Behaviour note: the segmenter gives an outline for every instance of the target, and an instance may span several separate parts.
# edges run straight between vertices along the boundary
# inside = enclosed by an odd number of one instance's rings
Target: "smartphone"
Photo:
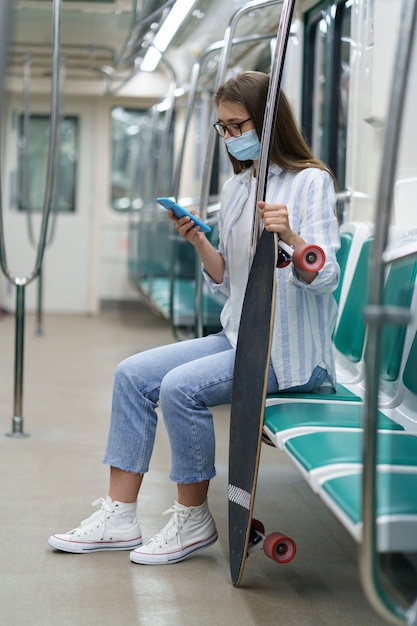
[[[212,228],[200,220],[183,207],[175,202],[171,199],[166,197],[157,197],[157,202],[162,205],[165,209],[169,210],[173,210],[174,214],[177,218],[188,216],[199,226],[202,232],[210,232]]]

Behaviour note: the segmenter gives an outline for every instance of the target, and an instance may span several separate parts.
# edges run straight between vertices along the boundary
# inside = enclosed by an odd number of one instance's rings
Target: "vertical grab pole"
[[[53,45],[52,68],[51,103],[51,120],[48,153],[47,175],[40,236],[34,268],[30,274],[21,278],[13,276],[7,265],[3,230],[1,192],[0,187],[0,265],[7,279],[16,286],[15,341],[15,375],[14,398],[14,415],[12,421],[12,432],[6,435],[13,437],[24,437],[23,419],[22,412],[23,381],[24,344],[25,287],[37,277],[41,270],[46,241],[54,180],[54,166],[57,144],[57,128],[59,116],[59,80],[61,8],[61,0],[53,0]]]
[[[15,367],[14,376],[15,380],[14,387],[14,411],[12,421],[12,432],[8,435],[17,437],[22,436],[26,436],[23,429],[23,376],[24,354],[24,334],[25,296],[25,284],[16,284],[16,308],[15,319],[16,327],[15,350]]]
[[[7,52],[11,27],[11,16],[12,0],[3,0],[0,4],[0,119],[1,119],[3,96],[3,90],[4,80],[7,62]]]
[[[229,62],[233,41],[233,37],[240,19],[246,14],[254,10],[258,10],[276,4],[282,4],[284,0],[268,0],[263,2],[253,1],[244,5],[234,13],[225,32],[224,43],[215,81],[214,89],[215,93],[224,80]],[[199,213],[202,220],[206,220],[208,205],[216,136],[213,128],[207,143],[200,201]],[[195,333],[197,337],[203,336],[203,323],[200,304],[202,291],[203,277],[201,272],[198,267],[196,274],[196,301],[197,305],[195,326],[196,330]],[[212,107],[211,123],[215,123],[214,110]]]
[[[394,603],[388,594],[384,592],[377,561],[377,550],[378,546],[376,516],[377,494],[377,476],[376,467],[378,450],[377,431],[378,425],[377,420],[381,335],[384,318],[383,298],[384,264],[381,259],[387,243],[394,184],[406,90],[409,73],[417,20],[417,0],[407,0],[403,2],[400,21],[401,29],[398,39],[396,55],[396,64],[393,80],[376,206],[375,229],[375,237],[369,273],[371,277],[366,315],[369,327],[367,344],[368,356],[366,363],[366,393],[364,413],[363,467],[362,498],[363,535],[359,561],[363,587],[370,603],[381,616],[390,623],[398,625],[403,624],[411,617],[415,623],[412,612],[416,610],[415,606],[407,611]]]

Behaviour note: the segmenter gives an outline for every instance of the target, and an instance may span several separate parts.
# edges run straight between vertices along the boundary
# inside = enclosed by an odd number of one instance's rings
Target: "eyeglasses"
[[[232,137],[238,137],[242,135],[242,125],[253,118],[249,118],[241,122],[236,123],[232,123],[224,125],[219,122],[214,123],[213,125],[215,129],[219,136],[224,137],[227,130]]]

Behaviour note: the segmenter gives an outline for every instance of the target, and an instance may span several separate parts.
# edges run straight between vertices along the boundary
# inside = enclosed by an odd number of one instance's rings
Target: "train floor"
[[[1,487],[0,510],[0,623],[9,626],[131,626],[259,625],[330,626],[380,626],[383,622],[369,606],[359,582],[357,546],[282,453],[272,447],[263,446],[255,512],[269,531],[280,530],[290,535],[297,542],[297,555],[291,563],[279,566],[258,551],[248,558],[241,587],[234,589],[229,576],[227,514],[228,406],[218,407],[214,412],[217,442],[217,477],[211,483],[209,502],[219,530],[219,542],[179,564],[164,566],[144,566],[131,563],[127,552],[106,552],[78,555],[55,552],[46,544],[50,534],[69,531],[92,513],[91,501],[106,495],[108,470],[101,462],[107,431],[114,367],[122,358],[146,348],[173,341],[167,323],[139,305],[137,312],[108,311],[97,316],[46,315],[41,336],[34,335],[35,322],[32,314],[26,317],[23,409],[25,437],[11,438],[4,435],[10,430],[13,407],[14,316],[10,315],[0,318],[0,465]],[[169,480],[169,447],[161,419],[150,473],[143,484],[138,511],[144,537],[149,538],[165,524],[167,518],[160,516],[175,500],[175,487]]]

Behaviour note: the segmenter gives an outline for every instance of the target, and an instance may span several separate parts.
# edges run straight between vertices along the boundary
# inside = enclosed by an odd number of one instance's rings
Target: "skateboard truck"
[[[277,532],[265,536],[265,528],[262,522],[256,519],[252,519],[249,537],[248,550],[248,555],[262,549],[267,556],[277,563],[284,564],[288,563],[295,557],[296,551],[296,543],[289,537]]]
[[[299,269],[310,272],[318,272],[323,266],[326,259],[324,251],[318,245],[312,244],[301,245],[293,248],[279,239],[278,242],[278,252],[277,267],[280,268],[286,267],[289,263],[293,262],[296,268]]]

